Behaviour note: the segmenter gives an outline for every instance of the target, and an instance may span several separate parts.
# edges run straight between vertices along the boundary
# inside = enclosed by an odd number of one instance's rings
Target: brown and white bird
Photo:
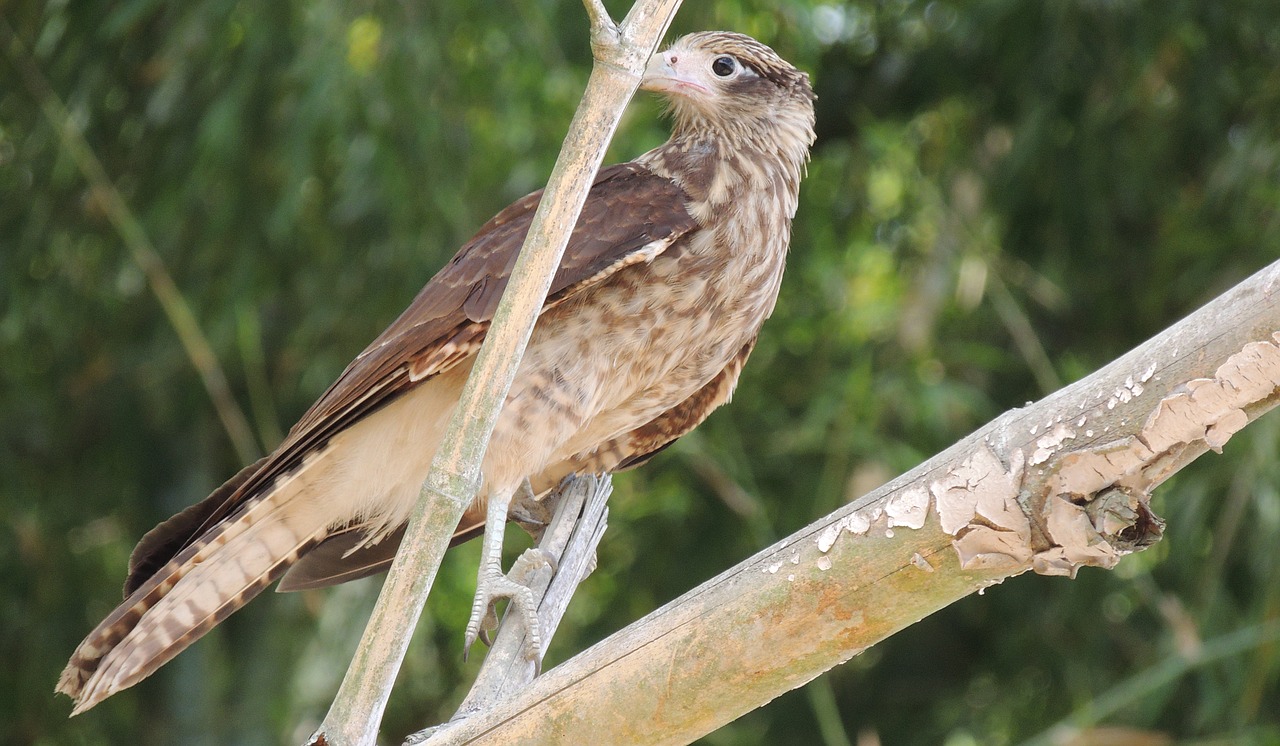
[[[781,281],[800,184],[814,136],[814,96],[807,76],[750,36],[708,31],[681,38],[649,62],[641,87],[666,97],[674,122],[670,141],[633,161],[600,170],[565,252],[484,459],[482,489],[457,530],[460,538],[484,530],[484,549],[468,644],[498,597],[521,593],[500,571],[502,536],[513,494],[527,481],[539,495],[571,473],[611,472],[639,464],[697,425],[730,397],[763,322],[773,309]],[[132,554],[123,602],[77,648],[57,684],[81,712],[147,676],[281,576],[281,590],[320,587],[376,573],[388,566],[542,195],[534,192],[492,218],[424,288],[402,315],[351,363],[271,455],[244,469],[203,501],[163,523],[144,536]]]

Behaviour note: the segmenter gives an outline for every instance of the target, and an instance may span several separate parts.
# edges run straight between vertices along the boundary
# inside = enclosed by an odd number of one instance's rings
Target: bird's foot
[[[502,598],[510,599],[509,610],[519,614],[525,626],[526,633],[525,656],[540,667],[542,652],[541,630],[537,615],[537,601],[531,588],[536,574],[543,571],[554,572],[556,563],[550,554],[537,548],[524,551],[514,564],[510,573],[504,576],[497,562],[482,562],[472,612],[465,632],[464,660],[477,639],[481,639],[486,645],[491,645],[490,633],[497,629],[496,603]]]

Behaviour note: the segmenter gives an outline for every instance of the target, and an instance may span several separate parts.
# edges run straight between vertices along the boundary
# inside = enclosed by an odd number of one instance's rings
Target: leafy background
[[[10,1],[0,4],[0,648],[0,742],[19,744],[299,743],[323,715],[361,630],[379,580],[319,592],[263,596],[146,682],[72,721],[52,684],[75,642],[115,604],[131,544],[153,524],[205,494],[243,463],[149,283],[109,218],[111,187],[119,192],[208,338],[253,433],[248,450],[265,450],[485,218],[544,182],[590,67],[583,12],[573,0],[411,2],[306,0],[79,3]],[[1090,372],[1280,255],[1280,5],[1268,0],[898,0],[841,2],[687,2],[673,32],[728,28],[758,36],[815,77],[820,128],[781,299],[732,405],[648,467],[618,479],[610,534],[551,651],[552,665],[756,550],[910,467],[998,414]],[[705,744],[1017,744],[1068,734],[1077,743],[1280,743],[1280,686],[1280,420],[1265,418],[1161,489],[1156,506],[1170,521],[1165,542],[1108,572],[1084,571],[1076,581],[1022,576],[935,614],[841,667],[705,738]],[[384,722],[387,741],[449,716],[476,667],[459,656],[478,548],[473,542],[447,560]],[[615,141],[611,160],[628,159],[666,138],[658,104],[642,96]],[[91,185],[58,131],[79,127],[113,186]]]

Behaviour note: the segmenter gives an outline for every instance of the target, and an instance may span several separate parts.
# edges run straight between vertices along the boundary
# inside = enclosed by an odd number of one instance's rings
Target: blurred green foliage
[[[0,656],[0,742],[18,744],[298,743],[322,717],[364,623],[378,581],[256,601],[149,680],[73,721],[51,688],[73,645],[115,604],[131,544],[156,522],[205,494],[241,465],[192,366],[115,229],[21,69],[33,66],[62,102],[163,259],[208,337],[265,450],[485,218],[544,182],[590,67],[584,17],[578,2],[278,2],[121,0],[113,4],[12,1],[0,10],[0,467]],[[552,649],[551,665],[760,548],[908,468],[1000,413],[1092,371],[1280,255],[1280,5],[1269,0],[887,0],[844,3],[687,2],[674,32],[723,27],[756,35],[815,76],[820,126],[781,300],[732,404],[646,469],[618,479],[610,534]],[[1061,723],[1114,725],[1199,743],[1280,743],[1280,497],[1279,422],[1262,420],[1162,488],[1156,505],[1170,521],[1165,542],[1108,572],[1084,571],[1076,581],[1025,576],[941,611],[825,676],[705,738],[707,744],[1016,744]],[[389,740],[449,716],[476,665],[459,659],[478,546],[447,559],[384,723]],[[614,143],[612,161],[630,158],[666,138],[656,103],[642,97]]]

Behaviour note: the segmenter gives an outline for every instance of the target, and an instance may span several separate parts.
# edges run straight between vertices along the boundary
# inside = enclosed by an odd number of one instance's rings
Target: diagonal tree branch
[[[1164,525],[1148,508],[1149,491],[1207,450],[1219,450],[1233,434],[1280,402],[1280,262],[1276,262],[1112,364],[1030,406],[1010,411],[917,468],[761,552],[541,676],[516,697],[458,723],[449,730],[449,744],[608,743],[683,745],[796,687],[953,601],[1027,570],[1053,575],[1073,575],[1083,565],[1111,567],[1124,555],[1157,541]]]
[[[583,0],[591,22],[591,40],[595,64],[583,96],[487,336],[437,454],[354,659],[327,716],[309,743],[342,746],[374,744],[385,704],[450,537],[480,483],[480,466],[490,437],[577,217],[626,105],[638,87],[645,66],[679,6],[680,0],[639,0],[620,26],[613,23],[600,0]]]

